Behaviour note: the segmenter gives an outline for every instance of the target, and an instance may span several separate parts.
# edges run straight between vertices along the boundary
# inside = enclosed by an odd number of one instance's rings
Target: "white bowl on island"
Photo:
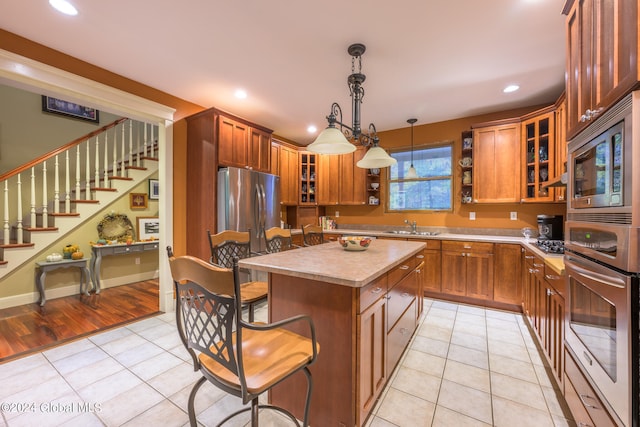
[[[345,250],[352,251],[363,251],[367,249],[372,241],[371,237],[363,236],[343,236],[338,238],[338,242]]]

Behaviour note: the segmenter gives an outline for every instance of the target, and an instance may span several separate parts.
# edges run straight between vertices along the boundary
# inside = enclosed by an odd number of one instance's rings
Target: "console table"
[[[98,245],[92,245],[92,257],[90,265],[91,273],[91,278],[96,294],[100,293],[100,270],[102,258],[106,256],[119,255],[124,255],[153,250],[158,250],[159,246],[159,241],[154,241],[150,242],[137,242],[130,244]]]
[[[84,293],[89,296],[89,271],[87,268],[87,259],[81,259],[75,260],[69,259],[62,259],[64,260],[50,262],[44,261],[36,262],[36,265],[41,273],[36,276],[36,282],[40,295],[40,306],[44,306],[46,301],[45,294],[45,287],[44,285],[47,272],[62,268],[68,268],[72,267],[79,268],[81,273],[80,286],[80,293],[83,293],[83,284],[84,286]]]

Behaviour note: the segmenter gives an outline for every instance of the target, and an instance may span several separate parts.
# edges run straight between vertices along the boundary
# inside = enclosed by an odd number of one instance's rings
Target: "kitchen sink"
[[[420,232],[413,232],[405,230],[389,230],[384,232],[387,232],[385,233],[404,235],[410,235],[431,236],[435,236],[439,234],[438,232],[430,232],[426,231]]]

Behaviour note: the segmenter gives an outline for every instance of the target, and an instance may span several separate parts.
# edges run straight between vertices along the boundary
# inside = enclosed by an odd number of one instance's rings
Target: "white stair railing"
[[[148,133],[147,124],[127,119],[122,119],[88,136],[55,150],[51,154],[42,156],[33,162],[0,176],[0,182],[4,191],[2,202],[2,244],[23,244],[28,233],[24,233],[24,229],[45,228],[50,225],[50,215],[74,212],[74,200],[90,200],[95,199],[94,187],[109,188],[111,176],[127,176],[127,166],[141,167],[141,157],[155,157],[155,149],[153,141],[156,126],[150,125],[152,141],[147,138]],[[21,172],[29,170],[29,192],[23,192]],[[144,130],[143,148],[141,147],[140,134]],[[41,205],[37,204],[38,194],[42,194]],[[113,127],[113,139],[107,135]],[[23,206],[29,206],[28,212],[23,212]],[[50,161],[54,165],[53,170],[48,168]]]

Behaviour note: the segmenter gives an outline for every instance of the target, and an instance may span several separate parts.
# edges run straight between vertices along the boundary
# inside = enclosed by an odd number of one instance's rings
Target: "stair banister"
[[[23,231],[22,208],[22,189],[21,174],[17,174],[17,218],[16,239],[17,243],[24,244],[23,237]]]

